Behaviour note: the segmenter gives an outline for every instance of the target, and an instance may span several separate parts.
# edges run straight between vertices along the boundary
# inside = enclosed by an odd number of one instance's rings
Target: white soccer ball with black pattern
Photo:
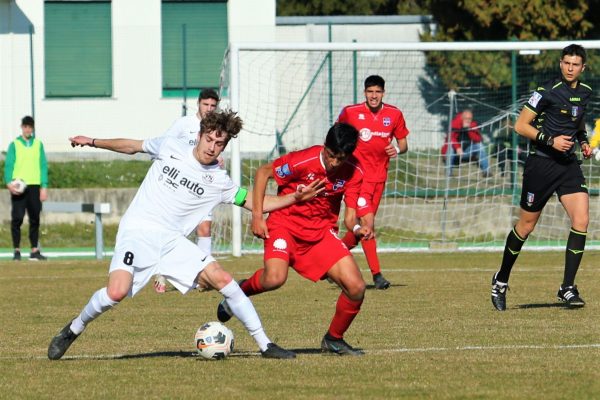
[[[214,321],[203,324],[197,331],[195,335],[195,343],[198,354],[205,359],[214,360],[222,359],[226,357],[233,351],[234,345],[234,336],[232,331],[223,324],[219,322]]]
[[[14,179],[11,183],[12,185],[15,189],[18,194],[22,194],[25,190],[27,186],[27,185],[22,179],[18,178],[16,179]]]

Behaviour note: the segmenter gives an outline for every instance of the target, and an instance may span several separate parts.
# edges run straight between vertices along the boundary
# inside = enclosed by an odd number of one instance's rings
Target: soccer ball
[[[25,182],[22,179],[18,178],[16,179],[14,179],[11,183],[18,193],[18,194],[22,194],[25,190],[27,186]]]
[[[205,359],[214,360],[222,359],[232,352],[234,347],[234,336],[232,331],[220,322],[207,322],[198,329],[195,335],[195,343],[198,354]]]

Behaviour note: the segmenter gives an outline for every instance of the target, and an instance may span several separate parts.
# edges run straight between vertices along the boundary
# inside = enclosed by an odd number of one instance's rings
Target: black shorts
[[[559,198],[567,194],[577,193],[581,192],[588,193],[587,185],[578,161],[576,159],[566,163],[560,163],[551,158],[536,155],[532,155],[527,158],[524,169],[523,180],[520,205],[522,209],[532,212],[541,211],[555,191]]]

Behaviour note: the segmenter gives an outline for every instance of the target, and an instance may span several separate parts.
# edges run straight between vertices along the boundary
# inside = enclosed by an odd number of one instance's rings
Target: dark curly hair
[[[231,110],[224,110],[222,111],[216,111],[208,114],[201,120],[200,135],[209,132],[216,131],[218,137],[225,135],[227,142],[232,138],[236,138],[243,126],[243,121],[237,114],[237,113]]]

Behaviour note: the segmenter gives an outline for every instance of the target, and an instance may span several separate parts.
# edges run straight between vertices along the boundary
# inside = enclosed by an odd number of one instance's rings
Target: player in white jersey
[[[117,139],[94,139],[83,136],[69,138],[73,146],[91,146],[128,154],[143,152],[149,153],[155,159],[139,189],[119,224],[114,254],[109,269],[108,285],[94,293],[79,315],[66,325],[52,340],[48,349],[48,357],[53,360],[60,359],[89,323],[116,305],[126,297],[132,297],[147,284],[153,275],[161,273],[183,294],[197,287],[217,290],[223,295],[234,314],[243,324],[257,343],[263,356],[269,358],[294,358],[295,354],[276,345],[266,335],[258,315],[251,302],[228,273],[215,260],[187,239],[187,235],[195,228],[198,221],[220,203],[231,203],[251,209],[252,196],[246,196],[248,191],[235,185],[225,171],[218,167],[217,158],[232,137],[236,137],[242,126],[242,120],[230,111],[209,113],[203,121],[197,146],[192,147],[174,138],[162,137],[145,140]],[[322,191],[322,182],[318,182],[291,195],[269,197],[266,212],[312,198]]]
[[[187,143],[192,147],[197,144],[198,135],[201,119],[210,112],[216,111],[220,99],[216,91],[212,89],[205,89],[200,92],[197,103],[198,111],[192,115],[188,115],[178,118],[164,134],[164,136],[175,137]],[[207,254],[211,255],[212,251],[211,235],[212,213],[203,217],[196,229],[196,244]],[[157,293],[164,293],[166,290],[166,278],[161,275],[156,275],[154,283],[154,288]],[[223,158],[218,156],[219,165],[223,165]]]

